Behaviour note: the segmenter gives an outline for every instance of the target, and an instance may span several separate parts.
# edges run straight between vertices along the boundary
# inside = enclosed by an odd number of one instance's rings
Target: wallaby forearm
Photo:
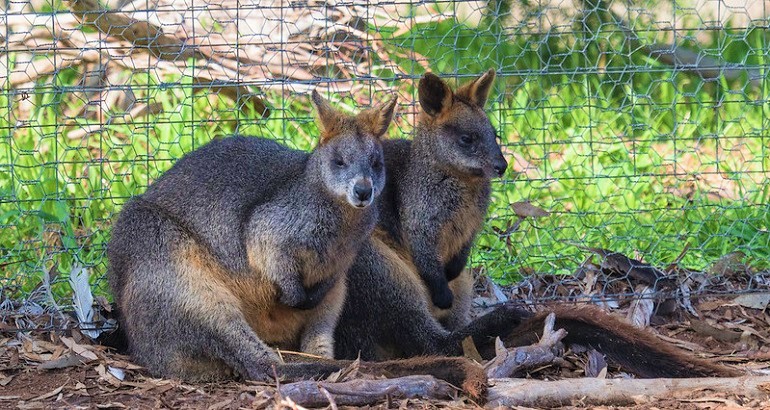
[[[293,249],[286,244],[271,244],[265,241],[254,240],[248,245],[249,261],[249,266],[252,272],[256,273],[275,285],[278,290],[280,303],[290,307],[300,307],[307,301],[307,294],[304,288],[303,278],[294,258],[287,254],[282,249]]]
[[[453,296],[448,283],[434,240],[432,244],[425,233],[415,233],[416,239],[414,236],[410,237],[410,247],[413,251],[412,257],[416,268],[420,276],[427,286],[431,296],[432,303],[439,308],[446,309],[452,306]]]
[[[444,266],[444,274],[448,282],[456,279],[460,275],[467,265],[468,260],[472,243],[470,242],[461,248],[459,252],[452,257]]]

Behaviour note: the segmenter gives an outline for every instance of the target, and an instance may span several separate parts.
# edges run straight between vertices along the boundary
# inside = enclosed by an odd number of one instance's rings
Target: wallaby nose
[[[508,165],[507,161],[501,156],[494,164],[494,168],[498,176],[501,177],[503,176]]]
[[[368,201],[372,196],[372,186],[370,182],[363,180],[364,181],[359,181],[355,184],[354,189],[354,193],[357,200],[362,201]]]

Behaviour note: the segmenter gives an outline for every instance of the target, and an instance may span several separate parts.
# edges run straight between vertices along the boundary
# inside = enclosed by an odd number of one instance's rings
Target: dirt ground
[[[644,397],[644,390],[622,402],[624,406],[592,407],[585,397],[576,397],[559,408],[710,409],[770,408],[770,379],[759,379],[770,374],[770,316],[766,310],[770,301],[770,271],[755,272],[727,256],[707,272],[685,271],[674,264],[664,270],[677,278],[676,296],[645,298],[640,286],[658,279],[656,272],[650,279],[650,266],[616,254],[613,264],[585,262],[574,275],[567,277],[533,276],[513,286],[501,288],[477,274],[476,314],[483,312],[486,305],[503,301],[529,303],[557,296],[563,301],[583,300],[587,297],[620,318],[649,329],[664,343],[671,344],[698,357],[738,368],[758,384],[756,388],[724,389],[710,388],[684,389],[674,397],[666,389],[665,397],[651,401]],[[238,382],[195,384],[151,377],[127,357],[93,343],[76,329],[76,322],[57,312],[48,315],[32,314],[22,305],[3,302],[4,310],[0,310],[0,409],[75,408],[259,409],[264,408],[301,408],[289,398],[281,395],[277,384]],[[560,360],[515,376],[532,380],[558,380],[594,377],[610,379],[632,378],[594,352],[569,346]],[[479,408],[485,404],[475,402],[450,386],[443,399],[406,399],[394,396],[388,389],[374,408],[458,408]],[[324,380],[327,390],[320,402],[336,410],[339,385],[328,383],[366,379],[353,368]],[[109,309],[109,304],[97,298],[103,312]],[[618,266],[632,265],[629,271],[618,272]],[[608,299],[609,291],[626,296]],[[701,292],[697,296],[684,288]],[[740,293],[751,288],[754,293]]]
[[[128,357],[111,352],[106,347],[94,345],[76,331],[55,333],[38,331],[22,332],[14,331],[6,317],[0,332],[0,408],[34,409],[41,408],[200,408],[209,409],[300,408],[288,398],[281,397],[274,385],[232,382],[224,383],[192,384],[149,377],[141,368],[131,363]],[[758,299],[737,298],[704,300],[697,304],[700,319],[653,318],[652,331],[658,334],[663,343],[672,343],[695,354],[759,374],[770,374],[770,345],[766,344],[770,327],[770,317],[764,309],[754,305]],[[584,407],[579,399],[562,408],[716,409],[770,408],[770,394],[750,397],[745,391],[718,393],[694,390],[691,394],[621,407]],[[523,377],[552,380],[585,376],[587,359],[585,354],[567,350],[562,363],[533,370]],[[374,408],[477,408],[482,406],[458,394],[445,400],[389,399]],[[610,366],[606,377],[628,377]]]

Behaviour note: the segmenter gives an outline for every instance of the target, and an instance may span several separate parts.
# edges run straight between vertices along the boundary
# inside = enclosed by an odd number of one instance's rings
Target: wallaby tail
[[[592,348],[607,356],[608,360],[620,366],[623,370],[644,378],[729,377],[737,376],[743,374],[738,370],[695,357],[656,337],[651,333],[634,327],[616,318],[593,306],[577,307],[573,306],[567,307],[554,307],[539,313],[524,321],[503,339],[506,346],[522,346],[536,342],[542,333],[546,316],[552,311],[556,317],[555,329],[563,328],[569,333],[563,342],[570,344],[578,344]]]
[[[393,378],[414,375],[430,375],[447,382],[462,389],[464,393],[475,400],[483,401],[487,391],[487,377],[483,367],[467,359],[459,357],[432,357],[431,356],[378,362],[359,362],[359,370],[365,373]],[[304,380],[315,377],[323,377],[351,365],[353,361],[347,360],[315,359],[299,358],[276,367],[277,374],[290,380]]]
[[[110,303],[110,312],[102,311],[102,315],[107,319],[114,319],[117,324],[115,329],[105,331],[95,339],[95,342],[100,345],[112,348],[116,353],[123,354],[128,354],[129,348],[129,343],[128,338],[123,328],[123,319],[119,307],[116,303]]]

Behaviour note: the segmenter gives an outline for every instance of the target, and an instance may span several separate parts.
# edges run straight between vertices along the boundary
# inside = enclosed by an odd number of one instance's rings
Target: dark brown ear
[[[374,107],[368,110],[361,112],[356,117],[359,127],[377,138],[382,137],[386,132],[394,116],[397,97],[394,97],[387,102]]]
[[[464,85],[457,90],[457,95],[465,98],[479,107],[483,108],[487,101],[490,92],[495,80],[496,74],[494,69],[490,69],[478,78],[471,82]]]
[[[311,99],[316,109],[320,125],[322,130],[320,138],[320,143],[324,143],[341,132],[344,116],[333,108],[326,99],[324,99],[316,90],[312,90]]]
[[[453,93],[450,87],[442,80],[437,76],[429,72],[424,75],[420,80],[418,86],[418,94],[420,103],[422,108],[425,113],[431,116],[436,116],[452,107]]]

